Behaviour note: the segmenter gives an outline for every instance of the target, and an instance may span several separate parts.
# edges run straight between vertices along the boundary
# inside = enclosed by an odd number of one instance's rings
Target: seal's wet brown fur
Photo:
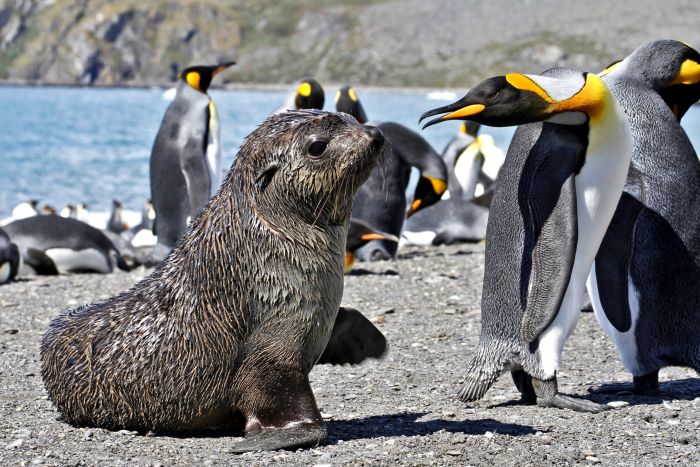
[[[323,424],[308,383],[308,374],[323,351],[330,336],[342,296],[345,240],[353,195],[375,164],[383,139],[348,116],[315,111],[297,111],[272,116],[247,137],[219,193],[209,203],[202,214],[194,220],[171,254],[154,272],[130,290],[101,303],[84,306],[55,318],[42,342],[42,376],[50,398],[68,422],[78,425],[161,431],[201,429],[245,421],[246,432],[278,428],[300,423]],[[321,157],[309,156],[309,144],[315,140],[329,141]]]

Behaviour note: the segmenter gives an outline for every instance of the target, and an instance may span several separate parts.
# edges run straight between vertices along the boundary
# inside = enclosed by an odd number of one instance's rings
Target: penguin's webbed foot
[[[597,413],[611,408],[611,407],[588,400],[578,398],[560,393],[558,390],[556,376],[547,380],[542,380],[532,377],[533,388],[537,398],[537,405],[543,407],[554,407],[568,409],[580,412],[584,412]]]
[[[304,424],[290,428],[276,429],[266,430],[254,433],[247,433],[243,441],[234,445],[231,452],[238,453],[264,451],[270,451],[282,449],[290,450],[317,446],[327,435],[327,431],[324,424]]]

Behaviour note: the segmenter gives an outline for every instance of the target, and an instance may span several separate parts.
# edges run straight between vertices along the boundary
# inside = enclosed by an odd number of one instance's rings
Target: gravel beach
[[[235,432],[191,437],[149,436],[98,429],[76,428],[59,420],[58,414],[46,396],[40,376],[39,344],[51,318],[62,311],[125,290],[149,272],[145,269],[104,275],[74,275],[26,279],[0,287],[0,465],[252,465],[277,464],[332,465],[354,464],[419,465],[700,465],[700,379],[691,369],[669,368],[661,371],[662,400],[629,395],[593,396],[597,402],[611,402],[619,408],[599,414],[582,414],[570,411],[519,405],[517,392],[508,375],[503,375],[482,401],[467,405],[456,400],[464,367],[478,340],[484,255],[483,245],[461,245],[438,248],[405,247],[396,262],[358,263],[346,280],[343,304],[357,308],[374,321],[390,341],[390,351],[384,359],[353,367],[317,366],[310,377],[319,407],[328,423],[329,437],[317,448],[289,452],[283,451],[237,455],[229,452],[238,439]],[[559,382],[562,392],[584,395],[592,384],[632,379],[622,367],[611,340],[599,328],[592,313],[584,313],[565,351]]]

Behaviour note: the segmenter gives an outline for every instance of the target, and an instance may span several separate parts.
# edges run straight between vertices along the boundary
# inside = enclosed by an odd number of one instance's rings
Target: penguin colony
[[[447,244],[460,241],[486,241],[481,333],[478,347],[471,353],[459,399],[466,402],[480,399],[502,374],[509,371],[524,403],[589,412],[611,409],[587,399],[560,393],[556,379],[564,346],[577,323],[586,291],[601,328],[613,339],[632,383],[598,386],[594,391],[658,395],[658,371],[665,366],[686,366],[700,372],[700,215],[700,161],[679,121],[700,96],[700,53],[682,42],[661,40],[644,45],[598,74],[556,67],[537,75],[513,73],[486,79],[453,104],[424,112],[421,121],[432,117],[423,128],[455,119],[464,123],[440,155],[417,133],[394,122],[370,121],[354,87],[344,85],[335,96],[335,110],[350,115],[355,125],[369,125],[371,137],[386,148],[357,191],[342,219],[341,269],[349,270],[355,261],[394,260],[401,244]],[[181,73],[175,99],[164,116],[151,156],[151,197],[138,226],[129,228],[118,200],[103,232],[86,224],[86,206],[67,205],[58,217],[55,209],[30,201],[18,205],[0,232],[0,284],[14,279],[23,269],[45,274],[84,271],[109,272],[142,264],[159,265],[154,274],[175,274],[189,266],[176,256],[205,229],[210,198],[239,200],[230,190],[218,194],[223,172],[218,114],[207,90],[214,76],[233,64],[188,67]],[[302,389],[309,368],[317,363],[355,363],[384,354],[384,337],[355,310],[343,309],[334,298],[323,335],[313,335],[314,356],[304,354],[306,373],[270,398],[281,397],[261,419],[255,412],[243,413],[246,439],[235,451],[305,447],[319,443],[326,434],[309,391]],[[80,386],[60,395],[52,386],[69,367],[56,365],[61,329],[92,323],[84,308],[55,319],[42,344],[43,375],[51,398],[71,423],[143,430],[206,429],[216,427],[215,418],[199,412],[182,424],[104,414],[107,406],[98,401],[94,409],[73,416],[66,398],[79,397]],[[285,115],[324,107],[324,92],[318,81],[308,78],[297,83],[282,107],[263,126],[288,125]],[[505,157],[481,126],[518,126]],[[255,186],[264,191],[279,168],[274,162],[256,178]],[[275,377],[254,371],[249,384],[262,387]],[[420,172],[412,199],[405,198],[412,168]],[[322,140],[307,148],[308,154],[323,153],[329,141]],[[280,395],[301,390],[300,403]],[[107,329],[104,334],[119,339],[118,330]],[[114,305],[125,295],[95,307]],[[332,118],[312,113],[307,118]],[[292,319],[291,328],[303,326]]]

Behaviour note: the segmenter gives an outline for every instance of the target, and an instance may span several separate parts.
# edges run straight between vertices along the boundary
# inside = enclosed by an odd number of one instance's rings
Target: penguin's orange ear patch
[[[185,78],[188,84],[195,89],[201,91],[201,77],[199,73],[198,72],[190,71],[192,72],[188,72]]]

